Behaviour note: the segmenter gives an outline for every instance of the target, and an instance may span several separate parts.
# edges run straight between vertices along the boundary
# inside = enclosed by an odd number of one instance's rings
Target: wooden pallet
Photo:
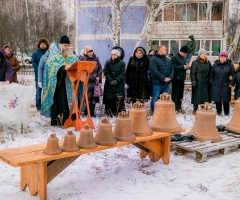
[[[180,142],[172,142],[171,145],[176,147],[176,150],[175,155],[179,155],[183,154],[190,153],[190,152],[195,154],[195,160],[198,162],[204,162],[208,159],[207,157],[209,156],[222,154],[225,155],[229,152],[240,148],[240,135],[233,134],[235,135],[233,136],[232,134],[228,133],[229,134],[222,134],[222,141],[220,142],[215,143],[211,143],[211,141],[201,142],[197,141],[189,142],[184,141]]]

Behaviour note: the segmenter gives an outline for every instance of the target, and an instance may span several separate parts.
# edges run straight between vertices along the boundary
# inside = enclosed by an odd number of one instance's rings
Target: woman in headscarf
[[[104,91],[103,102],[105,105],[105,110],[106,114],[110,116],[115,115],[119,112],[123,110],[124,110],[124,101],[125,93],[124,89],[125,79],[125,62],[121,59],[124,53],[122,51],[121,53],[119,49],[113,49],[111,52],[111,57],[110,59],[106,61],[105,66],[103,71],[106,78],[104,87]]]
[[[9,44],[8,46],[7,44],[3,46],[4,52],[5,50],[7,60],[10,62],[11,66],[11,67],[14,72],[12,80],[12,82],[18,83],[17,75],[16,73],[20,70],[20,66],[18,61],[16,57],[13,53],[11,48]]]
[[[3,81],[3,85],[9,85],[11,83],[14,71],[13,73],[13,70],[11,68],[11,64],[7,61],[5,51],[2,49],[0,49],[0,81]]]
[[[192,98],[191,102],[193,105],[193,114],[195,114],[198,108],[199,103],[200,104],[203,104],[204,102],[208,102],[210,101],[209,94],[209,77],[210,71],[212,67],[210,61],[208,61],[207,57],[207,53],[205,49],[204,50],[203,48],[198,51],[198,56],[195,61],[192,62],[190,73],[192,86]]]
[[[149,93],[148,73],[149,67],[149,59],[144,48],[138,46],[135,50],[133,55],[129,60],[126,72],[126,81],[128,94],[128,98],[130,98],[133,103],[137,100],[141,100],[142,101],[146,100],[150,98]]]
[[[84,47],[84,54],[80,57],[80,61],[96,61],[97,63],[93,71],[90,75],[88,83],[88,99],[90,111],[90,115],[93,117],[96,117],[94,112],[95,108],[95,104],[99,102],[99,97],[95,97],[94,94],[94,86],[102,82],[102,67],[98,57],[95,54],[93,50],[92,46],[88,45]],[[86,111],[85,109],[85,114],[87,114]]]
[[[222,103],[223,105],[225,115],[229,116],[229,103],[231,100],[231,88],[234,86],[235,82],[235,75],[234,68],[232,60],[228,59],[228,53],[226,52],[220,52],[219,57],[219,59],[214,62],[210,75],[211,95],[211,101],[214,101],[216,105],[217,114],[221,116],[222,110]]]

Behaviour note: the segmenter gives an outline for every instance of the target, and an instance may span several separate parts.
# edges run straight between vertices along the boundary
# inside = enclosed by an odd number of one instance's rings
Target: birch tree
[[[207,35],[208,34],[208,30],[210,26],[209,27],[210,21],[210,11],[212,7],[212,1],[208,0],[207,3],[206,16],[206,20],[207,20],[205,24],[204,31],[203,41],[202,44],[202,48],[205,48]]]
[[[236,29],[233,41],[228,50],[229,57],[231,57],[233,53],[236,49],[238,45],[240,33],[240,1],[238,4],[238,9],[237,13],[238,11],[237,17],[238,15],[238,25]]]
[[[102,28],[106,28],[112,35],[113,45],[116,46],[120,46],[120,41],[121,29],[122,25],[126,22],[122,21],[122,16],[129,5],[132,4],[138,0],[110,0],[112,1],[103,0],[98,2],[98,7],[101,7],[101,5],[109,5],[110,9],[110,13],[104,13],[106,17],[107,16],[108,16],[108,20],[104,21],[101,17],[94,15],[97,13],[93,13],[80,4],[79,10],[83,13],[85,14],[93,20],[97,22],[100,26]],[[111,23],[108,22],[110,21]]]

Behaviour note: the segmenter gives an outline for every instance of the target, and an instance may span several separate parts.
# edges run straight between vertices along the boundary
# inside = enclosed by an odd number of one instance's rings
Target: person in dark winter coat
[[[105,105],[105,110],[106,114],[112,116],[112,114],[115,115],[123,110],[124,110],[124,104],[125,92],[124,88],[125,80],[125,63],[122,59],[121,55],[125,54],[123,52],[121,54],[119,50],[114,48],[111,52],[111,57],[110,59],[106,61],[103,72],[106,78],[104,87],[104,91],[103,102]]]
[[[178,53],[172,57],[171,62],[174,68],[174,77],[172,81],[172,92],[171,96],[172,100],[175,104],[176,111],[180,111],[179,112],[182,110],[181,103],[183,98],[184,86],[184,82],[186,78],[186,70],[191,68],[190,67],[190,66],[186,64],[186,62],[185,57],[188,52],[188,47],[186,46],[182,46],[179,52],[180,53]]]
[[[95,117],[95,113],[94,112],[95,108],[95,104],[99,102],[99,97],[94,97],[94,87],[96,84],[96,83],[100,84],[102,81],[102,67],[100,63],[99,59],[94,53],[92,46],[88,45],[84,47],[84,54],[80,57],[80,61],[96,61],[97,63],[93,71],[90,75],[88,83],[88,99],[89,103],[90,111],[91,116]],[[85,111],[85,114],[87,114],[87,111]]]
[[[166,57],[167,50],[165,46],[162,45],[158,47],[158,51],[156,51],[155,55],[150,60],[150,70],[152,75],[153,95],[152,93],[151,108],[153,112],[154,110],[154,105],[155,103],[158,99],[160,94],[164,92],[170,93],[170,83],[173,78],[174,74],[174,68],[170,61],[171,60]]]
[[[198,56],[195,61],[192,62],[190,73],[191,78],[192,90],[192,95],[191,104],[192,102],[194,108],[193,113],[194,114],[196,113],[199,104],[202,104],[206,102],[210,102],[209,92],[210,90],[209,83],[210,71],[212,67],[210,61],[208,61],[207,57],[207,53],[205,49],[200,49],[198,52]]]
[[[9,61],[7,61],[5,51],[2,49],[0,49],[0,81],[4,81],[3,84],[4,85],[9,85],[11,83],[13,76],[14,72],[11,68],[11,65]]]
[[[49,47],[49,43],[47,39],[45,38],[41,38],[38,40],[37,47],[38,48],[32,55],[32,65],[34,69],[35,75],[35,79],[36,85],[35,83],[36,91],[36,107],[39,112],[41,108],[41,90],[42,90],[38,85],[38,67],[41,57],[45,54]]]
[[[3,46],[4,52],[5,50],[7,60],[10,62],[12,69],[14,72],[12,80],[12,82],[18,83],[17,75],[16,73],[20,70],[20,66],[18,61],[15,55],[14,55],[10,46],[6,44],[6,45]]]
[[[187,43],[188,50],[188,54],[186,56],[186,60],[187,64],[189,64],[191,60],[192,55],[195,53],[195,49],[196,43],[193,35],[190,35],[188,38],[189,41]]]
[[[127,66],[126,75],[126,81],[128,94],[128,98],[131,98],[131,102],[135,103],[137,99],[142,101],[150,98],[149,94],[149,90],[148,75],[147,73],[149,69],[149,59],[144,48],[140,47],[137,47],[134,52],[133,56],[131,57],[130,58]]]
[[[235,84],[236,82],[234,93],[234,99],[236,100],[240,98],[240,61],[236,70],[235,79]]]
[[[211,101],[215,101],[217,113],[219,116],[222,112],[222,104],[223,102],[224,111],[225,115],[229,115],[229,103],[231,100],[231,89],[235,84],[235,73],[233,63],[229,58],[228,60],[228,56],[227,52],[220,52],[219,57],[219,59],[215,61],[211,70],[210,76],[211,94]]]

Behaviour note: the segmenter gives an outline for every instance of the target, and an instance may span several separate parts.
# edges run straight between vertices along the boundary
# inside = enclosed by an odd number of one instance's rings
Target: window
[[[170,54],[173,54],[174,55],[178,53],[179,51],[179,41],[175,40],[171,40],[170,43]]]
[[[206,16],[207,8],[207,4],[205,3],[200,3],[199,6],[199,20],[207,20]]]
[[[186,21],[187,19],[186,4],[176,4],[175,7],[176,5],[175,14],[175,21]]]
[[[151,43],[151,48],[155,50],[157,50],[157,49],[159,46],[159,41],[157,40],[152,40]]]
[[[210,48],[210,41],[208,40],[205,41],[205,45],[204,49],[207,51],[211,51]],[[203,40],[201,40],[201,48],[203,48]]]
[[[197,21],[198,6],[198,5],[197,3],[193,3],[191,4],[187,4],[187,21]]]
[[[220,52],[221,46],[221,40],[213,40],[212,43],[212,49],[213,53],[212,54],[213,56],[217,56]]]
[[[164,10],[164,21],[174,21],[174,5],[173,5],[166,7]]]
[[[214,3],[212,4],[211,19],[213,21],[221,21],[222,19],[222,14],[223,4],[221,3]]]

